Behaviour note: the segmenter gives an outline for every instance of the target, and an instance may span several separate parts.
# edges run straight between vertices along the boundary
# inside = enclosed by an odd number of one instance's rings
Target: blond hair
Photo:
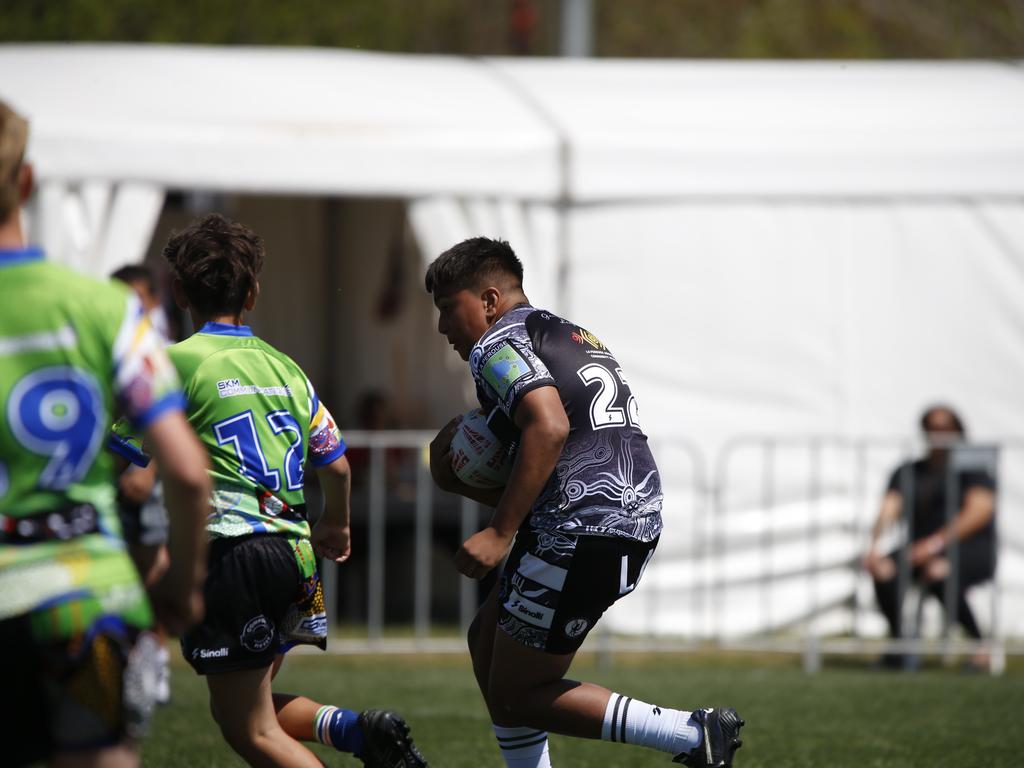
[[[0,100],[0,222],[6,221],[17,208],[20,203],[18,185],[19,170],[23,164],[28,135],[28,122],[4,102]]]

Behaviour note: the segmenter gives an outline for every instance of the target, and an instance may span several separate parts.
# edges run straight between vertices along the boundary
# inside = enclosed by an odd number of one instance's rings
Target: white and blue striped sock
[[[548,749],[548,734],[535,728],[523,727],[507,727],[492,725],[507,768],[551,768]]]
[[[329,705],[319,707],[314,720],[314,733],[317,741],[340,751],[352,753],[358,756],[362,753],[364,742],[364,735],[358,723],[358,713],[351,710],[344,709]]]
[[[675,755],[697,748],[701,742],[701,729],[691,720],[692,712],[659,707],[616,693],[612,693],[605,712],[601,736],[603,740],[642,745]]]

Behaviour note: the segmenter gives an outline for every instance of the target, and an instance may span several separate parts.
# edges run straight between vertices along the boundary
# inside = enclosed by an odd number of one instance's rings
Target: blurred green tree
[[[219,0],[3,0],[0,4],[0,42],[70,41],[323,46],[401,52],[471,55],[558,55],[559,0]],[[605,57],[788,58],[1024,58],[1024,0],[594,0],[594,54]]]

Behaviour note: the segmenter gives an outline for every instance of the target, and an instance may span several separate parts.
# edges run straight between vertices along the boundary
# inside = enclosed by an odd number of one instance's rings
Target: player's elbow
[[[184,494],[191,498],[202,499],[208,498],[212,489],[212,483],[208,472],[209,466],[205,453],[200,449],[199,454],[180,458],[164,471],[164,482],[174,484]]]
[[[546,413],[531,424],[531,436],[533,440],[547,448],[560,452],[569,435],[570,429],[568,419],[564,412],[558,413]]]
[[[436,486],[441,490],[447,492],[455,492],[458,487],[454,481],[453,475],[450,471],[446,472],[431,464],[430,469],[431,476]]]
[[[325,476],[332,480],[348,484],[351,480],[351,469],[347,458],[343,455],[316,470],[322,480]]]

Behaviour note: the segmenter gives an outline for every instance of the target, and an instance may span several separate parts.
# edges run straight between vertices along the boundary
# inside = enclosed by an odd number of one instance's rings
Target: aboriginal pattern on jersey
[[[662,487],[659,471],[638,420],[637,402],[617,359],[593,333],[564,319],[526,304],[508,310],[484,335],[471,352],[470,363],[480,403],[487,411],[498,407],[512,419],[516,408],[528,392],[543,386],[556,386],[570,423],[570,432],[555,469],[536,501],[526,524],[533,531],[559,531],[576,535],[606,535],[644,542],[653,541],[661,532]]]

